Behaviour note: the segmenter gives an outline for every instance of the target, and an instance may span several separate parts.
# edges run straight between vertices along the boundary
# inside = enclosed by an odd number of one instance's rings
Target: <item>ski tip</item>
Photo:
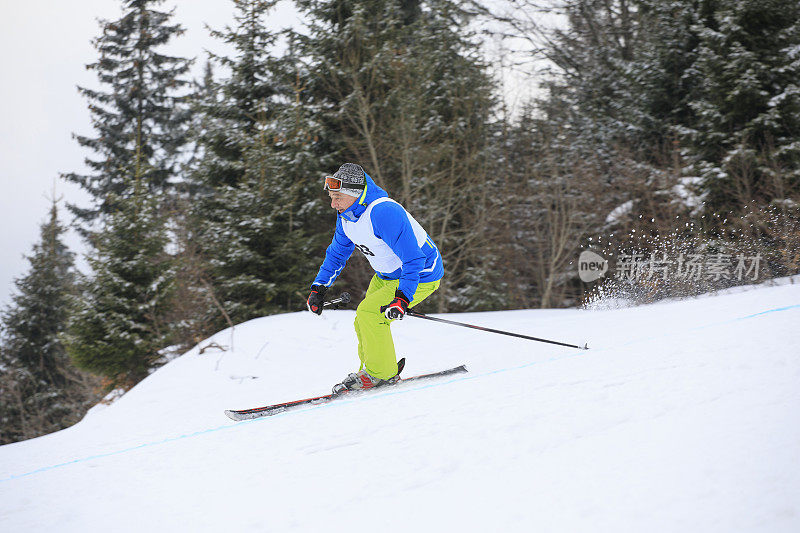
[[[585,343],[583,348],[581,349],[585,350],[589,350],[588,343],[589,342]]]

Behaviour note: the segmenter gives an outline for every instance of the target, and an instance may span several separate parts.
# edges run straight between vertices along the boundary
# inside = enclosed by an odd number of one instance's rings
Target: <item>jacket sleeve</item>
[[[385,202],[373,208],[372,221],[374,234],[385,242],[402,261],[399,289],[412,301],[418,286],[421,272],[424,268],[426,258],[418,243],[406,211],[401,205],[393,202]]]
[[[312,285],[322,285],[328,287],[333,283],[341,272],[355,248],[354,244],[345,234],[341,225],[341,219],[337,218],[336,229],[331,244],[327,247],[325,258],[315,279]]]

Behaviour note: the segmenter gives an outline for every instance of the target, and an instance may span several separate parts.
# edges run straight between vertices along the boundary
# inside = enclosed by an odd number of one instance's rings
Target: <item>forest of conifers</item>
[[[121,0],[122,17],[100,22],[95,44],[98,88],[81,88],[94,129],[92,136],[74,136],[87,155],[85,169],[64,169],[63,179],[81,186],[92,198],[87,205],[53,206],[31,253],[29,273],[18,279],[12,304],[3,312],[0,351],[0,444],[28,438],[71,425],[107,391],[130,388],[170,357],[218,330],[263,315],[301,310],[332,235],[335,219],[321,180],[345,162],[358,163],[424,226],[443,254],[446,272],[440,290],[423,305],[432,312],[579,306],[596,287],[580,281],[576,262],[581,251],[649,253],[663,246],[701,253],[759,254],[766,278],[800,272],[800,4],[795,0],[509,0],[501,4],[482,0],[294,0],[305,27],[276,31],[267,24],[276,1],[233,0],[234,25],[210,30],[232,52],[200,59],[165,56],[162,49],[184,32],[160,0]],[[529,72],[532,98],[512,107],[502,89],[502,74],[484,52],[486,39],[527,45],[513,55]],[[353,257],[334,288],[361,295],[372,274],[366,261]],[[87,242],[89,272],[78,272],[62,237],[68,226],[76,228]],[[652,279],[638,285],[637,295],[673,296]],[[192,60],[206,63],[203,79],[190,79]]]

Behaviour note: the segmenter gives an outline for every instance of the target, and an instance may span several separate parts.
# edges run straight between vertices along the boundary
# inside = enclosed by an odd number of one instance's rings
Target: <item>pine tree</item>
[[[228,78],[213,84],[200,108],[203,118],[202,134],[199,139],[203,155],[193,173],[193,180],[199,192],[192,214],[194,222],[193,241],[208,264],[207,278],[219,301],[234,323],[264,314],[264,305],[269,297],[272,284],[263,278],[267,270],[266,254],[269,247],[269,229],[260,224],[270,207],[259,200],[258,191],[253,195],[247,176],[246,153],[257,139],[260,121],[263,125],[274,117],[273,98],[277,91],[272,71],[273,59],[271,51],[277,37],[265,28],[264,19],[276,2],[272,0],[235,0],[235,26],[212,31],[213,36],[234,47],[235,57],[212,56],[212,60],[231,73]],[[217,317],[217,323],[222,326],[222,318],[217,309],[209,307],[204,314]]]
[[[235,26],[219,30],[212,30],[211,35],[232,46],[235,51],[234,57],[211,55],[212,61],[230,72],[230,77],[221,82],[208,84],[197,110],[203,115],[202,131],[199,140],[206,156],[201,162],[197,170],[199,180],[210,188],[238,185],[244,173],[243,153],[248,142],[256,134],[258,123],[271,118],[274,114],[271,100],[277,92],[276,82],[272,73],[274,61],[271,51],[278,37],[264,27],[264,19],[278,0],[233,0],[236,11],[234,16]]]
[[[173,14],[152,8],[164,0],[122,0],[124,15],[116,21],[101,21],[102,35],[93,41],[100,58],[86,68],[96,71],[103,90],[95,90],[79,87],[80,93],[88,99],[96,136],[74,135],[79,144],[95,153],[98,157],[85,159],[90,174],[69,173],[62,175],[65,179],[77,183],[92,195],[92,206],[85,208],[73,205],[69,206],[82,223],[82,231],[86,234],[91,232],[92,223],[114,212],[115,206],[112,199],[124,196],[128,176],[132,174],[131,162],[140,156],[147,160],[147,175],[143,177],[152,192],[166,191],[174,184],[179,155],[186,142],[188,113],[180,92],[188,83],[181,77],[188,71],[191,61],[158,53],[159,48],[184,31],[178,24],[168,24]]]
[[[235,1],[237,27],[212,33],[233,46],[237,53],[232,57],[214,57],[219,64],[230,71],[230,76],[214,85],[201,108],[204,117],[200,145],[204,153],[192,175],[198,194],[193,213],[194,224],[190,239],[209,264],[205,276],[210,283],[200,290],[211,290],[234,323],[281,310],[294,310],[303,298],[302,294],[316,267],[306,259],[324,249],[320,234],[314,230],[322,203],[308,192],[311,186],[319,193],[319,166],[314,130],[299,102],[294,61],[274,57],[271,48],[277,36],[264,27],[265,20],[275,1]],[[217,324],[222,325],[219,310],[207,304],[205,314],[217,316]]]
[[[69,298],[74,289],[73,255],[61,241],[65,230],[59,223],[56,204],[54,201],[48,222],[41,226],[41,236],[28,259],[30,263],[30,272],[15,282],[18,293],[12,297],[13,304],[2,313],[2,346],[0,350],[0,443],[6,443],[55,431],[76,422],[95,398],[89,380],[71,365],[59,336],[65,330],[69,309]]]
[[[692,116],[687,100],[698,80],[684,74],[692,63],[698,38],[692,27],[699,18],[701,0],[675,0],[670,2],[618,0],[599,2],[592,0],[569,0],[560,6],[568,25],[549,32],[544,53],[554,66],[549,69],[550,79],[543,84],[549,96],[535,106],[548,114],[554,128],[561,130],[572,139],[564,147],[573,151],[572,158],[586,159],[598,155],[601,166],[597,170],[612,180],[618,162],[626,159],[653,166],[652,171],[657,174],[665,150],[675,138],[675,128],[685,127]]]
[[[789,0],[719,0],[717,7],[698,27],[700,38],[696,61],[690,74],[700,80],[691,105],[697,117],[688,133],[691,145],[697,157],[697,168],[704,181],[707,211],[724,212],[730,209],[740,210],[752,200],[761,205],[775,199],[788,198],[800,192],[800,58],[797,51],[800,46],[800,4]]]
[[[663,215],[665,221],[688,208],[671,190],[680,178],[684,159],[690,152],[678,142],[695,119],[690,99],[703,80],[691,75],[690,70],[696,59],[699,39],[696,23],[708,14],[713,2],[704,0],[674,0],[670,2],[618,0],[603,3],[592,0],[569,0],[562,6],[568,25],[549,32],[545,55],[553,61],[551,80],[545,83],[546,97],[533,102],[538,112],[547,119],[538,122],[549,151],[558,154],[565,168],[577,161],[583,162],[595,177],[594,185],[604,202],[596,206],[596,210],[609,210],[600,214],[600,225],[612,209],[631,201],[636,205],[630,212],[635,216],[646,212],[646,220]],[[609,232],[621,229],[617,226],[604,228]],[[632,222],[622,217],[620,223]]]
[[[64,338],[67,352],[78,367],[105,378],[105,390],[128,389],[147,376],[150,370],[161,362],[163,350],[171,344],[171,328],[164,318],[169,309],[174,282],[174,268],[164,249],[168,240],[164,218],[159,212],[158,198],[147,192],[141,177],[146,172],[141,172],[133,185],[134,193],[129,198],[113,198],[118,209],[109,216],[105,228],[96,234],[94,252],[87,258],[92,271],[92,277],[86,280],[79,297],[75,298],[74,306]]]

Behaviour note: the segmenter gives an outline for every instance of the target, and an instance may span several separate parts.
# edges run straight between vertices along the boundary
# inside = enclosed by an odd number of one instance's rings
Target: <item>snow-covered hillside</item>
[[[736,290],[690,300],[608,311],[534,310],[454,315],[453,319],[569,342],[589,341],[589,352],[558,347],[410,318],[393,326],[398,352],[407,357],[407,376],[466,363],[470,373],[433,382],[408,385],[272,417],[236,423],[223,416],[223,409],[244,408],[325,393],[357,365],[352,311],[288,314],[255,320],[220,333],[162,368],[112,405],[96,408],[77,426],[42,438],[0,447],[0,531],[499,531],[800,532],[800,284]],[[199,351],[213,341],[228,349]]]

